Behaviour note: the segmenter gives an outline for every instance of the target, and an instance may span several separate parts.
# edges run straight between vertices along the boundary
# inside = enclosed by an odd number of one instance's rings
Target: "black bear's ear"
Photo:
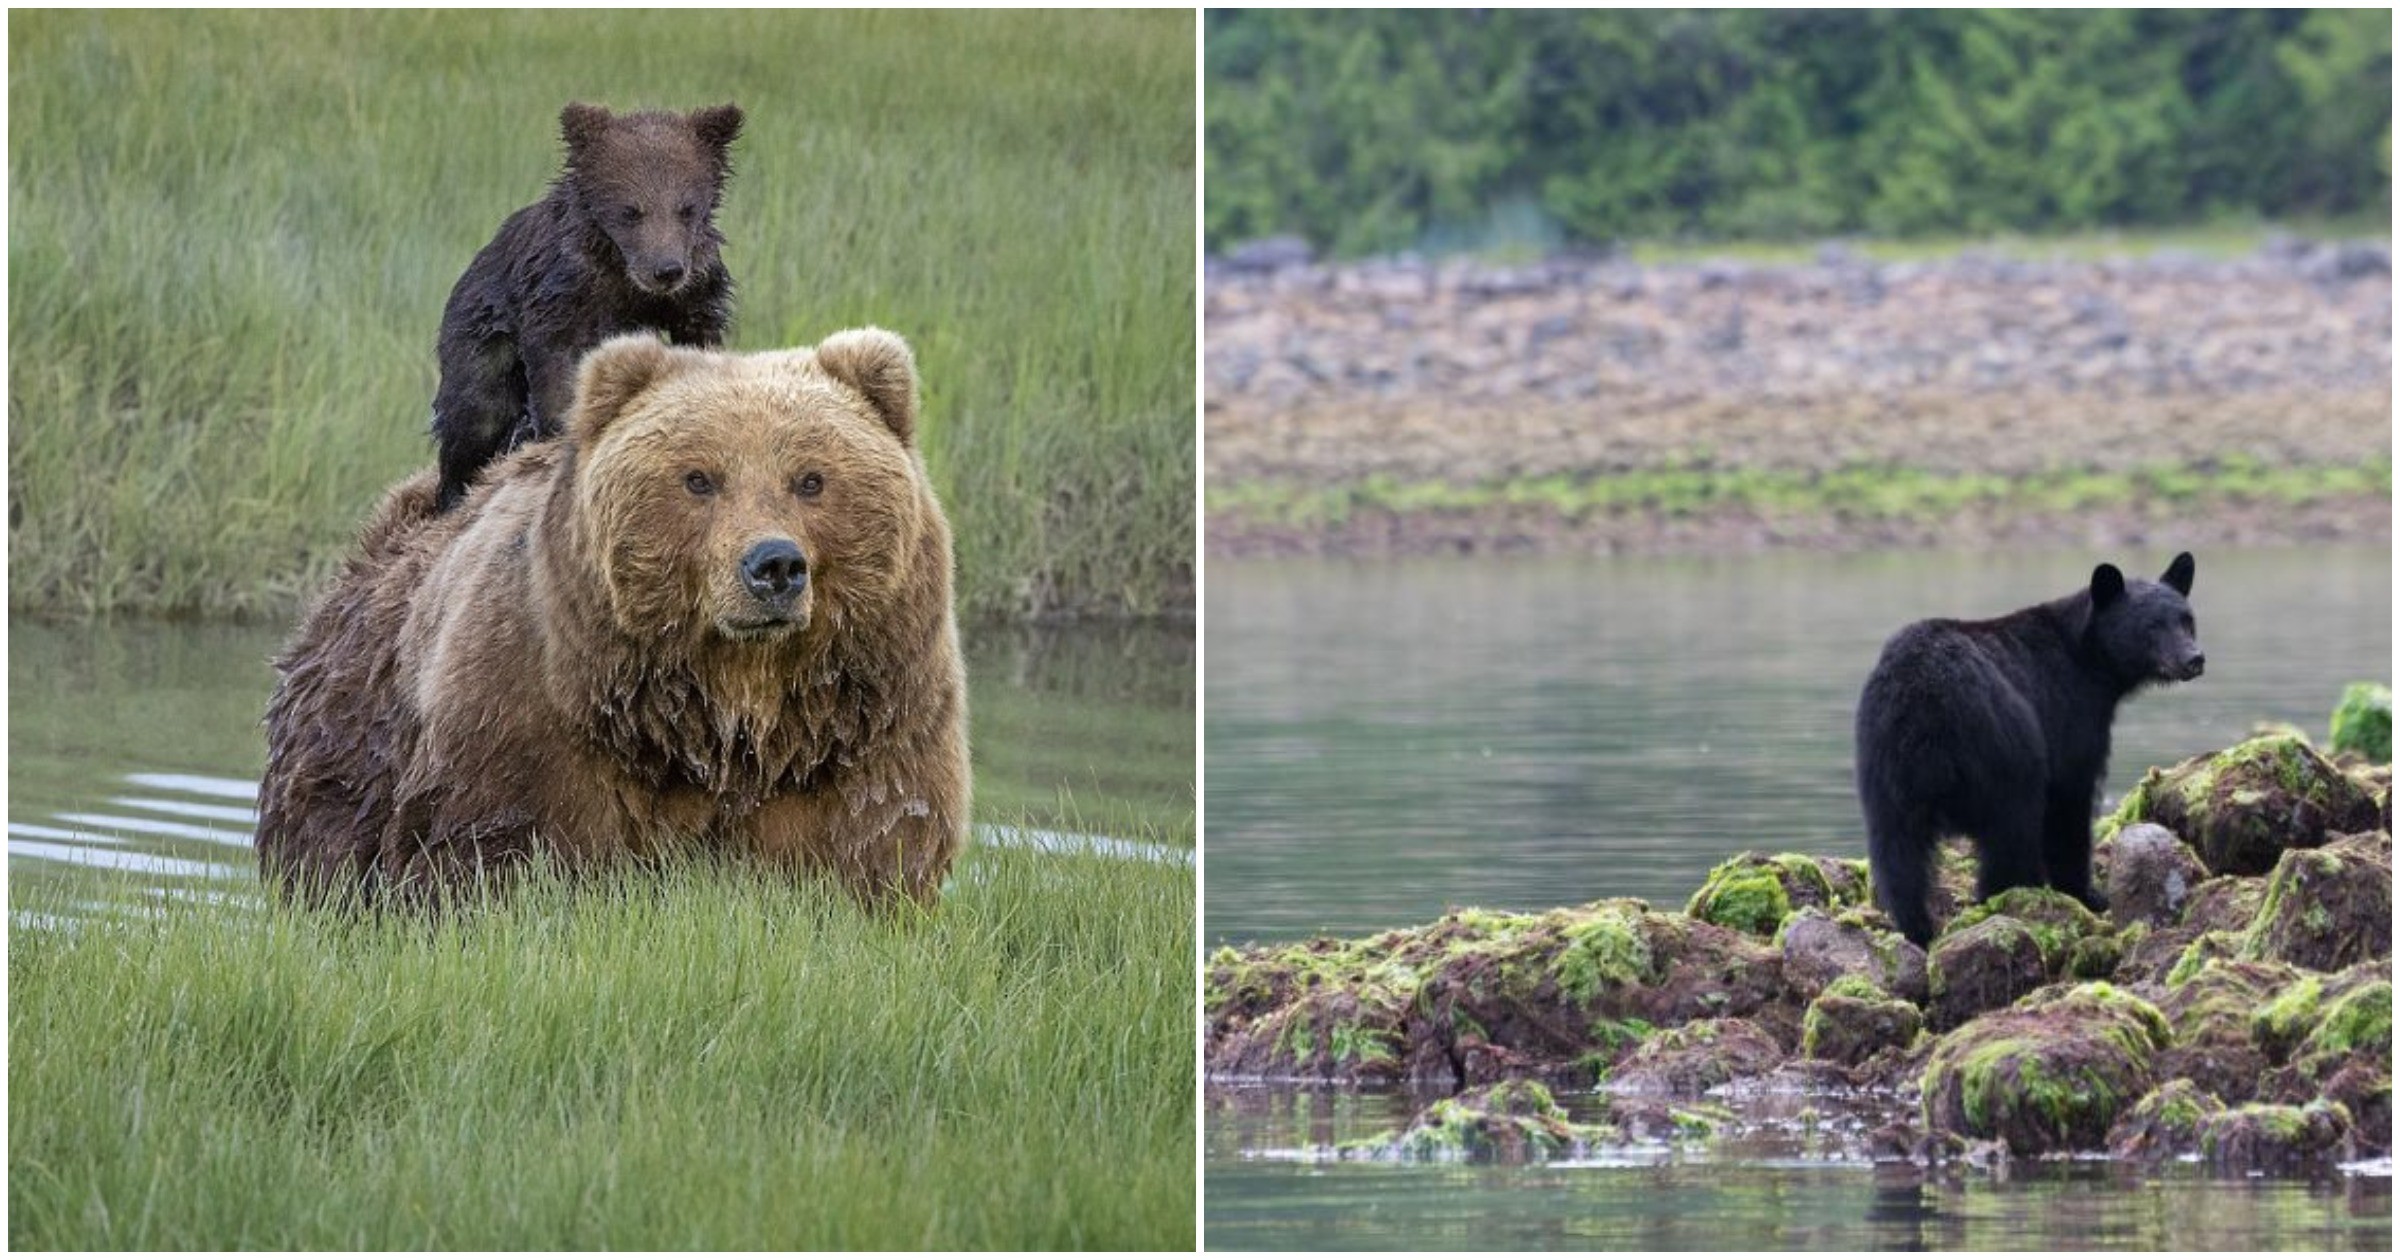
[[[2120,570],[2112,564],[2103,563],[2094,569],[2090,584],[2091,603],[2095,611],[2105,607],[2123,597],[2125,590],[2125,581]]]
[[[2189,596],[2195,574],[2196,562],[2191,553],[2185,552],[2176,556],[2163,575],[2161,581],[2181,595]]]
[[[606,107],[576,102],[566,105],[560,115],[561,135],[570,154],[581,152],[590,148],[609,125],[613,116]]]
[[[698,138],[721,156],[739,134],[744,121],[744,113],[736,103],[695,110],[689,117],[689,122]]]
[[[613,338],[588,353],[579,365],[576,397],[568,429],[578,447],[588,449],[638,396],[673,374],[676,367],[693,352],[677,351],[651,333],[632,333]]]
[[[840,332],[824,340],[814,349],[817,362],[830,375],[859,392],[905,445],[912,445],[917,411],[917,383],[912,354],[906,342],[897,335],[879,328],[871,327]]]

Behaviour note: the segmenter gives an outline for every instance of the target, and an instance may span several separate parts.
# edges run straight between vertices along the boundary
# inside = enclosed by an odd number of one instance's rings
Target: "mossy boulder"
[[[2171,1036],[2165,1016],[2147,1002],[2103,982],[2055,988],[2008,1009],[1979,1016],[1941,1038],[1928,1061],[1920,1081],[1926,1127],[2001,1142],[2016,1155],[2101,1149],[2120,1114],[2155,1086],[2152,1061]]]
[[[2107,1147],[2114,1158],[2152,1163],[2195,1154],[2199,1151],[2202,1126],[2225,1110],[2225,1102],[2189,1079],[2173,1079],[2149,1093],[2119,1117],[2108,1133]]]
[[[1924,1015],[1915,1004],[1892,996],[1863,979],[1848,976],[1826,988],[1812,1000],[1802,1020],[1802,1056],[1856,1067],[1887,1051],[1907,1048],[1923,1029]]]
[[[2340,1104],[2320,1100],[2303,1106],[2251,1103],[2210,1116],[2202,1122],[2197,1139],[2202,1156],[2212,1168],[2221,1173],[2301,1173],[2320,1169],[2343,1157],[2352,1132],[2352,1119]]]
[[[1737,1079],[1764,1075],[1781,1065],[1790,1056],[1777,1039],[1757,1024],[1743,1019],[1700,1019],[1681,1026],[1654,1031],[1610,1073],[1606,1083],[1612,1091],[1693,1097]]]
[[[2156,1003],[2169,1022],[2172,1042],[2158,1055],[2155,1066],[2162,1079],[2188,1078],[2222,1101],[2243,1102],[2250,1100],[2275,1059],[2260,1043],[2256,1017],[2299,973],[2288,965],[2219,959],[2207,962],[2182,984],[2166,990]]]
[[[1924,951],[1894,930],[1878,911],[1852,909],[1834,913],[1812,907],[1795,911],[1785,921],[1776,941],[1786,979],[1800,999],[1812,998],[1843,977],[1859,977],[1888,994],[1918,1004],[1928,997],[1927,959]]]
[[[2319,847],[2330,835],[2374,829],[2382,812],[2374,796],[2295,734],[2271,733],[2256,736],[2221,752],[2194,757],[2169,769],[2152,769],[2101,828],[2112,835],[2135,823],[2150,822],[2164,827],[2188,842],[2208,870],[2217,874],[2262,874],[2270,870],[2286,849]]]
[[[1421,1111],[1404,1130],[1345,1145],[1341,1152],[1345,1158],[1516,1164],[1571,1157],[1604,1140],[1608,1128],[1572,1123],[1547,1088],[1534,1081],[1509,1081],[1471,1090],[1433,1103]]]
[[[2388,765],[2391,761],[2391,714],[2392,694],[2389,686],[2373,683],[2353,683],[2345,689],[2332,716],[2327,747],[2336,755],[2351,754],[2370,762]]]
[[[2392,1151],[2393,1117],[2391,1102],[2391,1075],[2388,1062],[2380,1066],[2363,1062],[2354,1062],[2344,1066],[2320,1085],[2321,1095],[2327,1101],[2340,1104],[2353,1120],[2352,1139],[2359,1157],[2388,1156]]]
[[[2282,856],[2268,880],[2261,905],[2240,947],[2243,957],[2280,959],[2311,970],[2334,971],[2356,962],[2390,957],[2392,908],[2391,841],[2387,832],[2341,837],[2319,849],[2289,851]]]
[[[2121,926],[2143,921],[2157,928],[2179,924],[2195,890],[2209,878],[2209,872],[2189,846],[2168,829],[2151,823],[2135,823],[2122,828],[2096,848],[2095,863],[2109,898],[2111,921]]]
[[[1955,1029],[1981,1013],[2003,1008],[2048,983],[2053,971],[2034,927],[2008,915],[1989,915],[1937,939],[1929,959],[1929,1022],[1935,1030]]]
[[[1770,856],[1744,852],[1716,866],[1688,902],[1685,911],[1691,917],[1759,937],[1773,937],[1787,915],[1800,908],[1836,909],[1862,904],[1872,899],[1864,862],[1787,853]]]

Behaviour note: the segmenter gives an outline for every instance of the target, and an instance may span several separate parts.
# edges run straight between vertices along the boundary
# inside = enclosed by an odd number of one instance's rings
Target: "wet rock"
[[[1812,1001],[1803,1017],[1801,1051],[1804,1056],[1854,1066],[1865,1064],[1879,1054],[1908,1047],[1923,1029],[1923,1015],[1916,1005],[1892,996],[1863,979],[1851,975],[1835,982]]]
[[[2285,849],[2319,847],[2329,835],[2374,829],[2381,814],[2375,799],[2303,740],[2285,732],[2251,738],[2223,752],[2195,757],[2168,769],[2152,769],[2102,829],[2111,831],[2136,822],[2157,823],[2188,842],[2210,872],[2218,874],[2262,874],[2272,869]]]
[[[2092,1150],[2101,1148],[2120,1113],[2154,1087],[2153,1058],[2169,1039],[2165,1016],[2143,1000],[2101,982],[2053,990],[2008,1010],[1982,1015],[1942,1037],[1920,1079],[1926,1126],[2001,1142],[2017,1155]]]
[[[1388,1133],[1343,1147],[1344,1158],[1422,1161],[1463,1161],[1517,1164],[1574,1156],[1607,1137],[1607,1128],[1572,1123],[1545,1087],[1532,1081],[1512,1081],[1472,1090],[1425,1107],[1400,1134]]]
[[[1864,862],[1794,854],[1764,855],[1745,852],[1715,867],[1684,909],[1691,917],[1761,937],[1773,937],[1787,915],[1800,908],[1834,909],[1865,904],[1872,899]]]
[[[2328,747],[2334,755],[2352,754],[2371,762],[2389,765],[2391,761],[2391,690],[2382,684],[2354,683],[2346,688],[2332,716]]]
[[[2179,924],[2194,892],[2210,874],[2187,844],[2166,828],[2150,823],[2137,823],[2120,828],[2096,853],[2096,862],[2109,898],[2111,921],[2121,926],[2139,921],[2159,928]]]
[[[1921,1005],[1928,997],[1927,959],[1923,950],[1893,930],[1879,912],[1849,910],[1835,916],[1815,907],[1799,909],[1786,918],[1777,939],[1786,979],[1799,997],[1813,998],[1842,976],[1861,977],[1887,994]]]
[[[1999,915],[1982,919],[1962,930],[1950,932],[1936,941],[1928,964],[1930,999],[1928,1012],[1931,1026],[1938,1031],[1956,1028],[1981,1013],[2004,1007],[2048,983],[2051,973],[2040,942],[2031,927],[2009,916]]]
[[[2391,1106],[2391,1076],[2388,1063],[2381,1068],[2359,1061],[2345,1066],[2322,1084],[2322,1098],[2343,1107],[2353,1119],[2352,1133],[2357,1157],[2388,1156],[2392,1151],[2393,1117]]]
[[[2187,1078],[2222,1101],[2247,1102],[2276,1059],[2264,1046],[2257,1030],[2257,1014],[2301,973],[2285,964],[2212,960],[2201,967],[2197,973],[2159,997],[2156,1005],[2169,1021],[2171,1043],[2156,1057],[2155,1068],[2162,1079]]]
[[[2245,930],[2255,918],[2265,895],[2265,880],[2249,876],[2220,876],[2202,883],[2192,894],[2181,925],[2199,932]]]
[[[2334,971],[2360,961],[2391,956],[2391,840],[2386,832],[2341,837],[2320,849],[2287,851],[2276,865],[2255,918],[2240,947],[2243,957],[2280,959],[2311,970]]]
[[[2224,1111],[2203,1120],[2197,1137],[2201,1153],[2211,1167],[2221,1173],[2297,1173],[2321,1169],[2342,1157],[2352,1129],[2351,1117],[2337,1104],[2319,1101],[2303,1107],[2255,1103]]]
[[[1612,1091],[1693,1097],[1737,1079],[1766,1074],[1790,1056],[1774,1037],[1754,1022],[1738,1019],[1704,1019],[1651,1034],[1609,1076],[1606,1083]]]
[[[2188,1079],[2174,1079],[2150,1092],[2120,1117],[2108,1132],[2107,1147],[2114,1158],[2152,1163],[2199,1153],[2203,1125],[2226,1110],[2222,1100]]]

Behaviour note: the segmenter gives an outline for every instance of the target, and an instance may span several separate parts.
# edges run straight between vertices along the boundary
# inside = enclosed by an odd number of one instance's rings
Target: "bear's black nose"
[[[2204,671],[2205,661],[2204,653],[2195,652],[2185,662],[2183,678],[2188,680],[2200,677]]]
[[[662,288],[671,288],[680,283],[685,273],[684,265],[676,262],[668,262],[656,266],[651,273],[653,282]]]
[[[806,582],[807,562],[799,547],[787,539],[776,539],[756,544],[746,552],[741,562],[742,579],[747,589],[761,600],[782,602],[796,594]]]

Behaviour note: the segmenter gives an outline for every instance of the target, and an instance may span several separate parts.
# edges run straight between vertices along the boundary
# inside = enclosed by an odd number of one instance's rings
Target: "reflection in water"
[[[274,681],[269,661],[285,634],[279,627],[134,623],[63,627],[16,618],[10,622],[8,839],[12,880],[68,879],[89,872],[132,874],[149,898],[256,899],[250,844],[264,751],[259,719]],[[1190,862],[1193,747],[1194,645],[1188,627],[1105,626],[967,635],[980,843],[1131,860]]]
[[[1208,577],[1208,937],[1218,942],[1356,933],[1430,920],[1452,905],[1536,908],[1626,894],[1678,907],[1714,863],[1744,848],[1864,856],[1851,776],[1850,718],[1858,689],[1888,634],[1923,616],[1991,616],[2069,591],[2087,578],[2096,557],[2080,553],[1823,555],[1778,553],[1757,557],[1216,565]],[[2193,598],[2211,668],[2202,681],[2135,697],[2120,711],[2107,795],[2121,795],[2147,767],[2231,744],[2261,720],[2288,720],[2320,735],[2343,683],[2389,675],[2391,571],[2388,548],[2204,553]],[[2108,558],[2155,573],[2173,549]]]

